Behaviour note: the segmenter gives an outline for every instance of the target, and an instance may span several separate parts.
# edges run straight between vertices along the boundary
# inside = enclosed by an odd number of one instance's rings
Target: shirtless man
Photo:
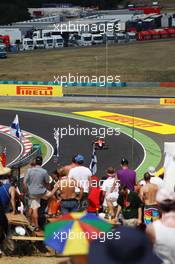
[[[78,163],[76,161],[76,156],[78,155],[76,155],[72,157],[72,162],[69,164],[64,166],[63,168],[67,171],[68,171],[69,174],[69,171],[73,168],[74,168],[78,166]]]
[[[61,169],[59,172],[60,178],[61,178],[56,184],[53,191],[54,193],[55,189],[56,189],[60,191],[61,205],[61,210],[62,214],[69,212],[73,212],[77,211],[79,205],[79,201],[81,201],[83,194],[83,189],[77,181],[71,178],[67,177],[68,173],[69,172],[64,169]],[[77,196],[75,189],[77,186],[80,190],[80,194],[77,198]]]
[[[144,179],[146,184],[141,187],[140,192],[140,197],[141,199],[144,203],[144,222],[146,225],[158,219],[159,219],[159,213],[156,200],[156,196],[158,189],[159,189],[157,185],[150,182],[151,176],[147,171],[144,175]]]

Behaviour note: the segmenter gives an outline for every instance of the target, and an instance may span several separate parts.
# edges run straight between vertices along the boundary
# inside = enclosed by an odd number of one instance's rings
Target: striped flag
[[[12,123],[10,129],[10,131],[11,135],[16,137],[20,139],[22,136],[22,134],[19,123],[18,115],[16,114],[15,118]]]
[[[97,158],[95,148],[95,144],[93,144],[93,148],[92,155],[91,163],[90,163],[89,168],[91,171],[93,176],[94,175],[95,175],[97,171]]]
[[[54,127],[54,137],[56,145],[55,144],[53,156],[54,156],[56,162],[57,162],[60,154],[59,152],[60,150],[59,151],[60,146],[60,142],[58,141],[60,141],[59,136],[59,129],[55,129]]]

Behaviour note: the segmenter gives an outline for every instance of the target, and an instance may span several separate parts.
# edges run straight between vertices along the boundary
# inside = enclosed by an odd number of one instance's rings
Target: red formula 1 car
[[[100,137],[98,138],[96,138],[93,143],[95,145],[95,149],[97,150],[108,149],[108,147],[104,138]]]

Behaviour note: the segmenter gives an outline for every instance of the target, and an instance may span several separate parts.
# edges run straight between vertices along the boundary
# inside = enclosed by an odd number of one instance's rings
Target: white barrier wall
[[[165,158],[164,165],[164,188],[165,188],[171,191],[175,191],[175,142],[165,142],[164,145]]]

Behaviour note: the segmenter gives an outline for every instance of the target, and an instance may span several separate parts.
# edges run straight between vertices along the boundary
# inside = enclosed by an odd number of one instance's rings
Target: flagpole
[[[135,119],[134,121],[135,116],[134,109],[133,110],[133,114],[132,112],[133,119],[132,134],[132,142],[131,155],[132,163],[131,161],[132,167],[133,168],[134,163],[133,165],[134,161],[134,144],[135,130]]]
[[[57,128],[54,128],[54,133],[53,134],[56,144],[56,150],[55,148],[54,154],[55,162],[58,162],[59,156],[59,128],[55,129]]]
[[[91,161],[89,167],[90,171],[91,169],[92,175],[95,175],[97,171],[97,158],[95,148],[95,143],[93,143],[92,148],[92,152]]]

